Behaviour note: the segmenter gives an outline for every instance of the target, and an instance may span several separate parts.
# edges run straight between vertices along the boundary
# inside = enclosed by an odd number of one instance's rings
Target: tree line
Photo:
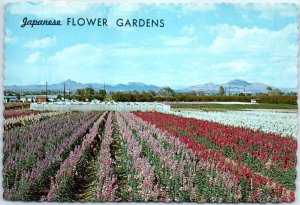
[[[175,102],[199,102],[226,101],[230,101],[249,102],[253,99],[255,99],[260,103],[290,104],[297,105],[297,93],[284,93],[278,89],[274,89],[270,88],[267,93],[258,93],[254,94],[244,93],[236,93],[229,96],[224,93],[218,93],[209,95],[202,92],[190,91],[192,92],[177,92],[169,87],[165,87],[155,91],[139,92],[135,91],[127,92],[115,92],[109,93],[110,99],[119,102],[162,102],[166,101]],[[77,91],[77,98],[85,99],[89,99],[90,96],[94,99],[103,100],[107,97],[107,93],[104,89],[97,92],[93,91],[85,90],[85,92]],[[88,95],[91,91],[92,95]]]
[[[252,98],[257,100],[257,102],[264,103],[291,104],[297,104],[297,93],[295,92],[285,93],[278,89],[274,88],[268,87],[266,93],[257,93],[253,94],[247,93],[236,93],[226,94],[223,86],[220,86],[218,93],[211,93],[209,94],[202,91],[177,92],[169,87],[165,87],[160,89],[156,91],[146,91],[140,92],[136,91],[120,92],[109,92],[103,89],[99,90],[96,90],[90,87],[76,90],[69,93],[70,92],[61,93],[57,95],[57,98],[61,100],[68,99],[75,99],[81,101],[87,101],[98,100],[102,101],[109,100],[113,100],[117,102],[155,102],[153,101],[161,102],[165,101],[178,102],[190,102],[203,101],[201,102],[210,101],[231,101],[250,102]],[[10,93],[8,94],[16,95],[16,93]],[[18,97],[21,96],[17,92]],[[38,94],[44,94],[43,92]]]

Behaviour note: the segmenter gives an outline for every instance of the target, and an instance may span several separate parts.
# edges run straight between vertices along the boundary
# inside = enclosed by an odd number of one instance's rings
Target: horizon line
[[[208,82],[200,84],[190,85],[172,85],[174,86],[166,85],[160,85],[150,84],[142,82],[137,82],[132,81],[125,83],[120,83],[114,84],[103,82],[104,83],[95,82],[91,82],[87,83],[79,82],[75,80],[69,79],[64,80],[60,82],[54,83],[49,84],[49,81],[46,81],[48,85],[61,84],[67,81],[72,81],[76,83],[79,83],[84,85],[89,84],[97,84],[111,86],[116,86],[121,84],[126,85],[130,84],[131,83],[137,83],[143,84],[148,86],[165,87],[177,87],[177,89],[192,87],[200,85],[210,84],[211,83],[215,85],[219,85],[228,84],[232,81],[239,80],[239,81],[243,81],[247,83],[253,84],[254,83],[261,83],[276,88],[276,86],[271,85],[261,82],[256,81],[254,82],[249,81],[239,78],[234,78],[234,79],[227,81],[229,82],[222,83]],[[4,87],[17,86],[34,86],[34,85],[38,86],[45,85],[45,84],[39,84],[35,83],[23,85],[19,85],[15,84],[11,85],[6,85],[4,80]],[[294,87],[277,87],[280,88],[288,88],[293,89],[298,88],[298,86]]]

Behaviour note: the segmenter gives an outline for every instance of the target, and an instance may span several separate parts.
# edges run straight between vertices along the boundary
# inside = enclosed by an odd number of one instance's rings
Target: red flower
[[[258,189],[255,189],[253,193],[253,200],[255,201],[259,195],[259,193]]]
[[[296,192],[292,191],[290,193],[290,201],[295,201],[295,193]]]

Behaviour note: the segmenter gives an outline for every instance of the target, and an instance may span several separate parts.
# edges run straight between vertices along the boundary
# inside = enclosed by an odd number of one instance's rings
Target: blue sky
[[[62,2],[52,3],[43,2],[38,4],[26,3],[10,3],[6,9],[5,66],[5,85],[15,85],[41,84],[47,81],[51,84],[70,79],[83,83],[100,83],[113,84],[133,82],[140,82],[162,86],[170,86],[176,88],[201,84],[210,82],[223,83],[236,78],[244,79],[250,82],[261,82],[278,87],[297,88],[297,55],[298,51],[297,38],[297,7],[292,4],[158,4],[124,4],[66,3]],[[114,26],[117,18],[131,19],[136,18],[164,19],[165,27],[161,28],[127,28]],[[66,26],[66,17],[81,18],[107,18],[109,27],[77,27]],[[50,26],[20,27],[23,17],[30,19],[60,19],[64,24],[60,27]]]

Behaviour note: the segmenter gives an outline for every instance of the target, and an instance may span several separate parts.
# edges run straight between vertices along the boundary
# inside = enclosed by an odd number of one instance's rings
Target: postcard
[[[4,72],[4,102],[2,182],[4,201],[99,202],[142,202],[273,203],[294,202],[296,197],[297,151],[298,40],[299,5],[291,3],[198,3],[194,2],[174,3],[121,3],[49,1],[33,2],[9,2],[5,6]]]

